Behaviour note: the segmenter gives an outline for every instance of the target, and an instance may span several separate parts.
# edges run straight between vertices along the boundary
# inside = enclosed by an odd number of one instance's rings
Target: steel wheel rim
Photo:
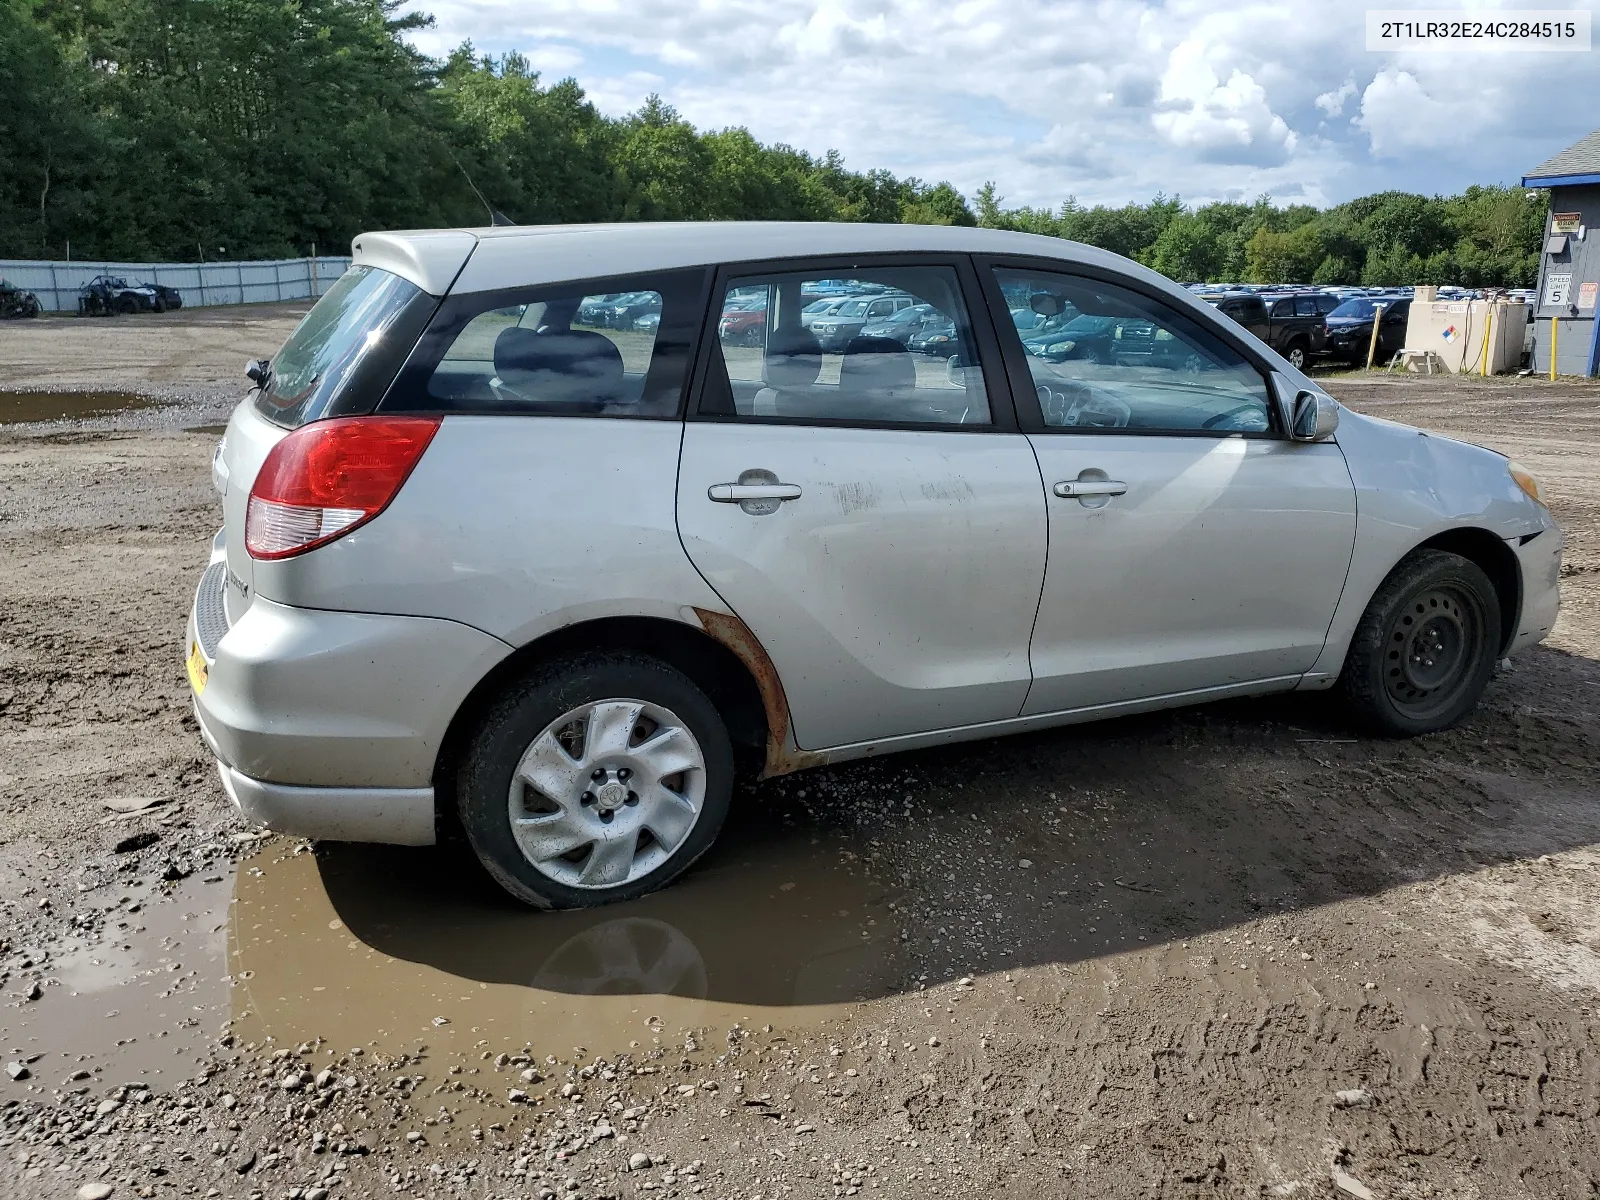
[[[1305,361],[1305,355],[1304,351],[1298,348],[1291,348],[1286,357],[1291,366],[1298,370],[1304,367]]]
[[[1483,612],[1475,597],[1460,588],[1444,586],[1427,588],[1410,598],[1392,624],[1385,645],[1383,669],[1386,693],[1399,712],[1416,719],[1427,719],[1451,708],[1471,682],[1472,667],[1485,633]]]
[[[621,887],[654,872],[682,846],[694,829],[704,807],[706,772],[704,753],[686,723],[669,709],[636,699],[610,698],[578,706],[555,719],[531,741],[514,770],[508,798],[510,829],[525,860],[543,875],[567,887],[590,890]]]

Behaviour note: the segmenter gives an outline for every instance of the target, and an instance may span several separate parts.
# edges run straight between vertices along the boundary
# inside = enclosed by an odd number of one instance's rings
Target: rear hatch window
[[[354,266],[343,274],[306,315],[271,362],[271,376],[254,400],[259,414],[280,427],[292,429],[321,418],[364,414],[372,412],[437,307],[438,299],[396,275],[370,266]]]

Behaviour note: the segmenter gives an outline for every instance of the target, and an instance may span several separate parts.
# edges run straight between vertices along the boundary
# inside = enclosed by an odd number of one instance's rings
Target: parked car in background
[[[0,280],[0,319],[32,318],[39,315],[41,307],[37,297],[34,293],[23,290],[4,280]]]
[[[638,318],[651,312],[660,312],[661,298],[655,292],[635,292],[620,296],[611,304],[605,315],[605,326],[614,329],[630,329]]]
[[[760,345],[764,341],[767,321],[767,297],[763,295],[734,299],[724,309],[718,325],[719,337],[725,342],[744,345]]]
[[[802,310],[800,317],[801,326],[808,329],[816,320],[833,313],[852,296],[847,294],[845,295],[823,297],[813,301]]]
[[[574,318],[575,323],[595,327],[607,327],[611,310],[619,300],[623,298],[621,294],[604,294],[588,298],[579,308]]]
[[[1266,305],[1260,298],[1252,293],[1233,293],[1214,298],[1206,297],[1218,310],[1264,342],[1268,341],[1268,334],[1270,322]]]
[[[660,312],[649,312],[635,320],[633,328],[636,332],[655,332],[660,326]]]
[[[1411,301],[1405,298],[1380,296],[1355,298],[1345,301],[1329,313],[1326,319],[1328,331],[1327,351],[1332,358],[1348,365],[1362,365],[1366,363],[1371,345],[1374,320],[1381,308],[1382,314],[1373,361],[1376,365],[1387,363],[1403,348]]]
[[[1290,294],[1266,294],[1260,298],[1267,308],[1268,326],[1267,342],[1298,369],[1304,369],[1314,357],[1324,353],[1327,340],[1326,315],[1337,307],[1339,302],[1334,298],[1307,291]]]
[[[1075,360],[1106,364],[1112,363],[1117,320],[1111,316],[1083,314],[1072,311],[1049,318],[1039,326],[1023,335],[1022,344],[1027,353],[1046,362],[1057,363]]]
[[[909,351],[935,357],[950,356],[958,346],[958,339],[954,322],[947,316],[942,316],[939,320],[925,321],[920,329],[909,338],[905,344]]]
[[[179,289],[166,285],[150,281],[137,281],[134,286],[139,289],[149,289],[153,294],[152,310],[158,312],[181,309],[184,303]]]
[[[914,304],[899,310],[886,318],[870,322],[861,328],[860,336],[886,338],[908,348],[910,339],[927,324],[943,324],[948,321],[936,308],[926,304]]]
[[[80,315],[93,316],[158,311],[159,296],[154,286],[143,284],[130,284],[125,278],[102,274],[93,278],[78,291],[78,310]]]
[[[1306,290],[1292,292],[1268,291],[1247,294],[1230,293],[1205,297],[1222,312],[1283,355],[1298,369],[1303,369],[1314,357],[1323,353],[1327,342],[1326,314],[1338,306],[1338,301],[1331,296]]]
[[[423,845],[458,827],[489,875],[522,903],[561,909],[632,899],[674,880],[709,849],[745,780],[874,755],[1233,697],[1339,689],[1351,720],[1390,737],[1445,730],[1475,708],[1499,661],[1547,637],[1556,618],[1563,536],[1528,472],[1493,451],[1351,412],[1234,322],[1138,263],[1057,238],[955,226],[751,223],[625,224],[357,235],[352,266],[314,306],[233,413],[212,465],[224,517],[197,585],[182,648],[199,730],[228,796],[251,821],[304,837]],[[854,336],[831,350],[799,321],[808,282],[840,275],[841,263],[897,306],[931,305],[956,332],[945,370],[930,370],[890,339]],[[1112,362],[1028,354],[999,297],[1021,293],[1059,336],[1102,321],[1114,331]],[[572,322],[599,290],[657,297],[661,324],[651,346]],[[769,334],[759,351],[719,355],[713,321],[739,289],[770,295]],[[970,829],[951,818],[951,846],[971,852]]]
[[[810,332],[816,335],[824,350],[841,348],[854,337],[859,336],[865,326],[887,318],[902,309],[912,306],[915,302],[910,295],[891,295],[861,296],[848,300],[832,313],[811,323]]]

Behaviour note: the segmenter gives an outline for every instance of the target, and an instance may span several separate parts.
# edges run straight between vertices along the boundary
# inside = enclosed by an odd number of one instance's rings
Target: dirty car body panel
[[[766,772],[1246,693],[1332,686],[1369,601],[1397,564],[1422,545],[1487,538],[1512,599],[1496,653],[1515,652],[1547,635],[1555,617],[1562,533],[1494,453],[1318,404],[1338,428],[1298,441],[1288,423],[1317,385],[1210,307],[1147,269],[1097,249],[1018,233],[902,226],[712,223],[419,231],[358,236],[352,270],[291,337],[264,383],[235,410],[212,467],[225,518],[190,614],[184,648],[202,734],[235,804],[263,825],[316,837],[427,844],[463,723],[554,653],[606,652],[621,621],[637,654],[658,637],[664,658],[688,675],[723,659],[749,674],[741,684],[702,680],[719,704],[751,698]],[[268,490],[296,446],[383,419],[426,435],[380,504],[320,508],[307,550],[261,548],[312,509],[270,508]],[[1165,348],[1161,360],[1030,359],[1009,315],[1052,271],[1121,287]],[[860,278],[933,302],[962,343],[944,360],[866,336],[825,350],[797,316],[820,280]],[[1195,369],[1217,401],[1188,427],[1141,415],[1146,372]],[[721,346],[716,331],[727,290],[764,271],[773,281],[764,346]],[[583,324],[582,303],[637,291],[660,297],[659,328],[612,330]],[[340,471],[318,477],[314,445],[304,487],[346,487]],[[1194,367],[1184,337],[1216,360]]]

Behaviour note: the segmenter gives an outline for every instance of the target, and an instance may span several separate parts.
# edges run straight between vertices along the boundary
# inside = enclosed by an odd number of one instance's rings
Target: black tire
[[[1286,361],[1297,370],[1304,370],[1309,360],[1307,345],[1304,341],[1296,340],[1286,345],[1283,354]]]
[[[1476,706],[1494,671],[1501,635],[1501,608],[1496,591],[1485,573],[1468,559],[1448,552],[1424,549],[1413,552],[1400,562],[1379,587],[1358,624],[1344,664],[1340,686],[1354,716],[1378,733],[1407,737],[1442,731],[1457,723]]]
[[[153,311],[157,313],[163,313],[167,311],[167,306],[165,300],[158,295],[153,302]]]
[[[465,835],[486,870],[509,894],[538,909],[582,908],[633,899],[663,887],[687,870],[714,841],[730,805],[734,772],[732,748],[725,726],[714,705],[686,675],[659,660],[635,653],[595,653],[547,664],[515,683],[486,711],[456,766],[457,806]],[[524,753],[553,722],[584,705],[617,698],[635,699],[670,711],[696,740],[705,764],[704,793],[697,819],[678,847],[649,872],[612,887],[569,886],[541,870],[524,855],[511,829],[510,804],[512,781]]]

